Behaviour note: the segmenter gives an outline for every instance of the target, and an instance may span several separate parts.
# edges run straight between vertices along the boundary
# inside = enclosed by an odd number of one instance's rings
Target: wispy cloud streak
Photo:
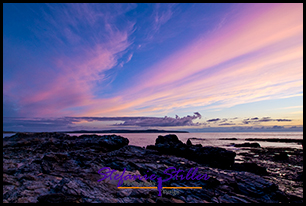
[[[242,121],[244,125],[245,124],[253,123],[268,122],[274,121],[281,122],[288,122],[293,120],[289,119],[273,119],[270,117],[263,117],[259,119],[260,118],[257,117],[253,118],[249,118],[245,119]]]
[[[112,69],[118,64],[118,60],[133,42],[129,38],[133,31],[134,23],[127,21],[120,26],[113,23],[128,11],[135,6],[127,4],[125,8],[121,5],[116,6],[105,4],[103,7],[90,4],[49,4],[40,10],[45,21],[37,21],[37,27],[31,29],[36,36],[49,51],[48,55],[53,55],[47,57],[43,56],[42,58],[52,58],[51,65],[38,65],[38,67],[47,66],[48,68],[42,69],[38,68],[35,75],[32,62],[23,65],[24,69],[32,72],[27,73],[23,72],[18,74],[14,74],[18,84],[13,85],[13,87],[4,89],[4,94],[9,94],[18,89],[20,93],[25,94],[18,97],[18,102],[20,106],[19,116],[58,116],[72,114],[68,109],[87,105],[95,98],[94,91],[97,84],[105,80],[105,71]],[[34,85],[32,87],[22,86],[30,84]],[[130,54],[127,62],[133,57]],[[34,75],[35,79],[30,77]]]
[[[179,108],[196,107],[203,107],[203,109],[224,108],[240,104],[265,100],[282,98],[297,95],[302,92],[303,57],[302,42],[303,27],[302,16],[302,8],[300,4],[252,4],[250,5],[239,5],[241,12],[235,18],[209,37],[202,39],[197,39],[194,44],[187,47],[158,63],[141,76],[137,76],[137,86],[130,88],[120,95],[120,104],[110,106],[104,109],[93,106],[85,114],[102,114],[109,112],[138,113],[146,113],[172,111]]]

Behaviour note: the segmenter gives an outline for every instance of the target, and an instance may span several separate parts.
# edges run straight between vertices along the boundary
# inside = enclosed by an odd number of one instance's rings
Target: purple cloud
[[[232,125],[236,125],[233,123],[221,123],[223,124],[219,124],[219,126]]]
[[[121,126],[125,127],[129,126],[148,127],[166,127],[189,126],[196,126],[203,125],[200,123],[193,123],[194,119],[201,118],[201,113],[195,112],[193,116],[188,115],[181,118],[177,116],[175,118],[164,116],[166,117],[73,117],[51,118],[28,118],[6,117],[3,118],[3,126],[5,130],[9,130],[24,131],[24,128],[28,130],[32,128],[37,131],[38,130],[42,131],[46,130],[47,131],[56,130],[58,131],[68,129],[66,128],[84,129],[84,127],[77,123],[82,123],[82,121],[90,122],[99,121],[123,121],[123,123],[119,123],[108,125],[111,126]]]
[[[276,122],[287,121],[293,121],[290,119],[273,119],[270,117],[264,117],[260,119],[257,117],[253,118],[248,118],[243,120],[242,123],[245,124],[254,123],[263,122],[278,121]]]
[[[212,119],[206,121],[208,122],[216,122],[220,120],[219,118],[215,118],[217,119]]]

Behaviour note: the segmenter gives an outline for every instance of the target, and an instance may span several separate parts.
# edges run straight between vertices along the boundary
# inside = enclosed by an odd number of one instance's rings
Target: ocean
[[[190,138],[199,138],[195,140],[191,140],[192,144],[200,144],[203,146],[211,146],[220,147],[231,150],[239,150],[239,148],[236,148],[230,145],[233,143],[238,144],[246,142],[257,142],[263,147],[288,148],[294,148],[301,149],[302,145],[294,142],[290,143],[278,142],[250,141],[245,141],[245,139],[250,138],[257,138],[262,139],[266,138],[277,139],[303,139],[303,132],[252,132],[238,132],[236,133],[232,132],[224,133],[226,132],[218,133],[174,133],[184,144]],[[129,145],[132,145],[144,147],[148,145],[154,145],[156,138],[160,135],[165,135],[169,133],[115,133],[109,134],[105,133],[101,133],[97,135],[110,135],[115,134],[129,139]],[[88,135],[94,133],[67,133],[72,136]],[[235,138],[238,140],[218,140],[221,138]],[[3,138],[7,136],[11,136],[15,134],[11,133],[9,134],[3,134]]]

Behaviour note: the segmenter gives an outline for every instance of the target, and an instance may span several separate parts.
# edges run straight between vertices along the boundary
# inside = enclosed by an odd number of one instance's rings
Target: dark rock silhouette
[[[234,163],[234,159],[236,155],[235,152],[229,151],[225,149],[216,147],[202,147],[200,144],[196,145],[188,145],[183,143],[178,139],[176,135],[167,135],[165,136],[159,136],[156,140],[155,146],[149,145],[146,149],[154,149],[162,153],[166,154],[170,154],[186,158],[195,161],[199,163],[206,164],[214,167],[223,168],[230,168]]]
[[[186,143],[186,145],[191,146],[192,144],[189,138]]]
[[[274,155],[274,159],[277,160],[287,160],[288,158],[288,154],[285,152],[281,152],[279,153]]]
[[[274,139],[270,138],[248,138],[244,140],[249,141],[260,141],[275,142],[290,142],[301,143],[304,141],[301,139],[282,139],[272,138]]]
[[[219,138],[219,140],[237,140],[237,138]]]
[[[193,140],[205,140],[207,139],[201,138],[199,138],[193,137],[188,139]]]
[[[251,172],[255,174],[262,175],[268,175],[268,173],[266,169],[266,168],[259,166],[255,163],[241,163],[239,164],[234,164],[233,168],[231,169],[238,171],[246,171]]]
[[[261,147],[259,143],[244,143],[242,144],[234,144],[235,147]]]

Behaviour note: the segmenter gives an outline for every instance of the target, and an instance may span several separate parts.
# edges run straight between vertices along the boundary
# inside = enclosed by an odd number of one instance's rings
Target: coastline
[[[268,161],[264,162],[265,158],[274,158],[276,151],[265,148],[244,148],[246,160],[241,160],[242,163],[250,163],[249,159],[258,166],[253,168],[235,161],[232,168],[221,168],[209,166],[212,162],[208,164],[195,161],[172,154],[167,154],[157,150],[128,145],[128,139],[115,135],[111,136],[83,135],[79,138],[59,133],[39,133],[31,134],[19,133],[11,138],[3,138],[3,154],[4,184],[3,188],[4,202],[108,202],[228,202],[303,202],[302,173],[303,150],[286,151],[291,155],[288,159]],[[125,168],[132,174],[144,174],[148,171],[161,177],[165,168],[172,166],[183,169],[198,167],[201,174],[207,173],[210,178],[206,181],[189,182],[183,181],[174,181],[164,182],[165,186],[202,186],[203,190],[177,190],[180,195],[163,194],[162,197],[158,197],[157,190],[117,190],[115,180],[108,180],[98,183],[99,176],[98,172],[103,166],[118,170],[117,175]],[[273,173],[267,167],[273,165],[273,161],[275,166],[280,168],[280,173],[291,171],[291,175],[277,176],[277,171]],[[301,166],[301,173],[292,174],[294,166]],[[185,148],[196,148],[196,146],[189,146],[180,143],[178,149]],[[267,168],[267,174],[262,174],[254,169]],[[292,169],[284,170],[284,166],[293,163]],[[299,156],[299,161],[293,164],[294,155]],[[167,145],[169,140],[163,142],[159,149]],[[298,189],[289,192],[288,188],[294,186]],[[213,150],[221,154],[224,150]],[[214,148],[208,148],[209,153]]]

